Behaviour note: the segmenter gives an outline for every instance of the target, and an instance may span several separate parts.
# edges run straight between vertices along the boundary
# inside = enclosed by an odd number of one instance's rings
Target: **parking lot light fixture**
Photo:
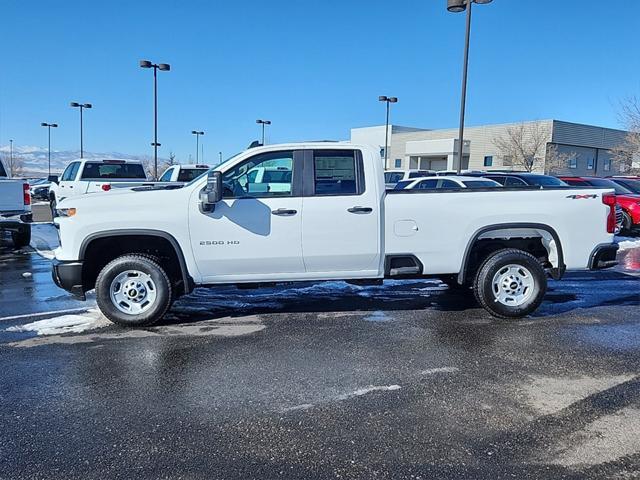
[[[158,180],[158,157],[157,148],[161,145],[158,141],[157,134],[158,127],[157,114],[157,70],[166,71],[170,71],[170,65],[165,63],[155,64],[147,60],[141,60],[138,65],[142,68],[153,68],[154,84],[154,142],[151,144],[154,148],[154,179]]]
[[[43,122],[42,121],[41,126],[49,128],[48,129],[48,176],[51,176],[51,128],[56,128],[59,126],[55,123],[47,123]]]
[[[80,112],[80,158],[83,158],[83,109],[92,109],[92,104],[87,103],[70,102],[70,106],[74,108],[79,108]]]
[[[462,168],[464,133],[464,124],[466,100],[467,80],[469,49],[470,32],[471,28],[472,8],[473,3],[482,4],[487,4],[492,2],[492,0],[447,0],[447,10],[454,13],[459,13],[467,10],[466,23],[465,42],[463,66],[462,81],[462,88],[460,114],[460,120],[458,146],[458,158],[457,171],[459,175]]]
[[[200,163],[199,162],[199,156],[198,158],[199,152],[199,136],[203,135],[206,133],[204,131],[200,131],[192,130],[192,132],[191,133],[196,136],[196,164]]]
[[[255,123],[263,125],[262,126],[262,142],[261,142],[264,147],[265,144],[265,125],[271,125],[271,121],[269,120],[265,120],[259,119],[255,121],[257,122]]]
[[[385,151],[384,160],[384,168],[387,168],[388,154],[388,139],[389,127],[390,105],[392,103],[397,103],[399,98],[395,97],[379,96],[378,100],[386,103],[386,111],[385,134],[385,142],[384,153]]]

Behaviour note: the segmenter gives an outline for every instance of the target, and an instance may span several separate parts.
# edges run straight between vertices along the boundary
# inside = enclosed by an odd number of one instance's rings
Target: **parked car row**
[[[608,188],[614,190],[617,207],[617,216],[619,229],[626,233],[640,231],[640,178],[631,176],[602,178],[596,177],[554,176],[525,172],[482,172],[466,171],[462,176],[453,174],[448,176],[434,175],[434,172],[415,170],[408,170],[402,174],[399,170],[385,171],[385,180],[387,188],[399,190],[406,189],[456,189],[474,187],[538,188],[543,189],[548,188],[571,187]],[[492,182],[481,185],[476,182],[481,181]],[[393,183],[398,177],[403,179]],[[424,172],[428,173],[423,176],[419,175]]]

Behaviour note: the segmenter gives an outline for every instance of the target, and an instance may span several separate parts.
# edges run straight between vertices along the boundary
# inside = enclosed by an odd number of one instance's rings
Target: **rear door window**
[[[406,187],[414,182],[413,180],[406,180],[398,182],[396,185],[395,184],[394,190],[402,190],[406,188]]]
[[[438,184],[438,180],[436,179],[432,179],[428,180],[424,180],[420,182],[417,188],[421,190],[429,190],[436,189]]]
[[[439,183],[437,188],[442,189],[458,189],[463,188],[455,182],[451,180],[447,179],[441,179],[443,180],[439,180]]]
[[[507,177],[504,185],[507,187],[522,187],[526,186],[526,183],[522,180],[518,178],[514,177]]]
[[[360,174],[361,169],[357,164],[355,151],[351,150],[316,150],[314,153],[313,165],[314,163],[314,191],[316,196],[357,195],[364,192],[364,180]]]

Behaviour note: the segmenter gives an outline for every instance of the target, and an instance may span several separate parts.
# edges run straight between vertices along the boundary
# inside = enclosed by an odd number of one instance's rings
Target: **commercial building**
[[[462,169],[483,170],[529,170],[541,173],[604,176],[624,173],[626,166],[615,160],[614,150],[622,146],[628,132],[621,130],[554,120],[542,120],[516,123],[466,127],[464,137]],[[446,170],[457,170],[458,129],[447,129],[433,130],[389,125],[389,153],[386,168]],[[351,141],[379,146],[382,160],[384,159],[385,125],[372,127],[357,128],[351,129]]]

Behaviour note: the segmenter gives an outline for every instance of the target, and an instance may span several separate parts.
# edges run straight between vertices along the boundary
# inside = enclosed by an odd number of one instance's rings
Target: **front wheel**
[[[546,275],[544,269],[540,263],[532,254],[516,249],[505,249],[496,252],[491,255],[483,262],[476,275],[473,287],[475,296],[481,306],[494,316],[501,318],[521,318],[535,311],[541,303],[546,292],[547,284]]]
[[[98,306],[104,315],[113,322],[119,325],[127,327],[138,327],[152,325],[161,319],[171,305],[172,293],[172,288],[170,280],[165,271],[155,259],[148,256],[131,254],[122,256],[112,261],[103,268],[98,276],[95,289]]]

